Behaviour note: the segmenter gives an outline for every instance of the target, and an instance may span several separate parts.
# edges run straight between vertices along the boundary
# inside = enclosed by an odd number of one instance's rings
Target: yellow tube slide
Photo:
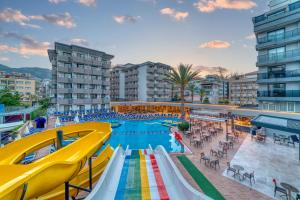
[[[13,200],[20,199],[24,185],[27,184],[27,188],[24,199],[36,198],[58,187],[65,182],[72,180],[82,169],[85,165],[86,161],[109,139],[111,131],[111,126],[109,123],[95,122],[88,122],[86,123],[70,125],[46,131],[26,137],[7,145],[0,150],[0,200]],[[16,164],[20,161],[27,155],[47,145],[53,144],[56,139],[56,131],[62,129],[64,136],[80,136],[80,138],[67,146],[28,165],[22,165]]]
[[[93,183],[97,182],[99,179],[109,161],[109,160],[113,154],[113,149],[109,146],[111,145],[107,145],[105,149],[93,160],[92,165],[92,171]],[[89,172],[88,165],[87,165],[78,173],[76,177],[73,178],[70,182],[70,184],[88,188],[89,184]],[[38,198],[38,200],[64,200],[64,195],[65,191],[64,184],[63,184],[46,194]],[[79,192],[78,190],[74,188],[70,188],[70,196],[77,196]]]

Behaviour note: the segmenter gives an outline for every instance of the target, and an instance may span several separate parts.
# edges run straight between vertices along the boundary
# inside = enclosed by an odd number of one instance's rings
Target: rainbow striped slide
[[[182,176],[168,154],[162,146],[158,146],[155,150],[131,150],[128,148],[124,151],[121,146],[117,148],[114,153],[100,179],[91,193],[87,196],[85,200],[97,200],[101,199],[114,200],[175,200],[213,200],[191,187]]]

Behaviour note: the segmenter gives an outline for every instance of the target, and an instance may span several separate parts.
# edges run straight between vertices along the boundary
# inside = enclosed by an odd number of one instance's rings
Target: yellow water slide
[[[26,137],[7,145],[0,150],[0,200],[13,200],[20,199],[25,188],[26,188],[25,199],[37,198],[59,187],[64,183],[68,181],[74,180],[77,175],[84,171],[83,169],[88,158],[92,157],[110,137],[111,129],[110,123],[90,122],[85,123],[70,125],[46,131]],[[26,165],[17,164],[23,160],[25,156],[55,142],[56,142],[56,130],[63,130],[63,137],[79,137],[81,138],[65,147],[30,164]]]

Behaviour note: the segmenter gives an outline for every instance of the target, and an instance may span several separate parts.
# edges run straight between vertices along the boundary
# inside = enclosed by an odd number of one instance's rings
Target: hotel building
[[[32,99],[31,97],[35,95],[36,95],[36,80],[35,80],[29,76],[30,75],[16,73],[8,74],[1,72],[0,75],[0,90],[7,88],[12,91],[18,92],[21,96],[21,100],[23,103],[27,103],[31,104]]]
[[[112,100],[115,101],[120,101],[124,100],[129,101],[171,101],[172,85],[165,80],[166,76],[170,71],[171,67],[167,65],[160,63],[146,62],[141,64],[128,64],[120,66],[114,67],[111,72],[111,84],[112,88],[111,92]]]
[[[232,77],[229,81],[229,96],[230,104],[241,105],[257,105],[257,91],[258,87],[256,82],[257,80],[257,71],[256,71],[254,72],[253,72],[242,75],[236,77]]]
[[[262,15],[253,18],[254,30],[257,40],[256,48],[258,52],[257,66],[258,68],[258,88],[257,97],[260,109],[269,110],[296,112],[300,112],[300,0],[271,0],[269,3],[270,10]]]
[[[49,59],[52,65],[52,87],[51,87],[53,95],[51,102],[58,111],[78,110],[91,109],[109,108],[110,100],[109,94],[110,86],[110,76],[111,60],[113,56],[100,51],[74,45],[68,45],[60,43],[55,43],[55,50],[48,50]]]

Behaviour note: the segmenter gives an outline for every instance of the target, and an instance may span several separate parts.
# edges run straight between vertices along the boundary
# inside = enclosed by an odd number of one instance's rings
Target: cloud
[[[138,16],[122,15],[118,15],[120,16],[113,16],[114,21],[120,24],[122,24],[126,22],[133,23],[135,23],[142,17]]]
[[[0,61],[5,62],[7,62],[11,60],[7,57],[0,57]]]
[[[211,75],[212,74],[219,74],[221,68],[222,71],[225,75],[230,73],[230,72],[227,68],[221,67],[216,67],[200,66],[193,66],[192,70],[193,69],[195,71],[199,71],[201,76],[205,76],[209,74]]]
[[[73,38],[69,41],[72,43],[78,45],[85,46],[89,46],[89,44],[87,40],[82,38]]]
[[[96,0],[78,0],[78,3],[82,4],[82,5],[90,7],[94,6],[94,8],[97,4]]]
[[[245,39],[250,40],[255,40],[256,38],[255,34],[253,33],[245,37]]]
[[[68,1],[66,0],[49,0],[50,3],[57,4]]]
[[[256,6],[256,3],[252,0],[198,0],[198,2],[194,3],[194,7],[196,7],[200,12],[204,12],[207,13],[212,12],[218,9],[226,9],[241,10],[245,10],[250,9]]]
[[[48,23],[67,28],[72,28],[76,27],[76,23],[75,23],[73,18],[70,13],[66,12],[62,14],[56,14],[42,15],[30,16],[30,19],[36,20],[40,20],[48,22]]]
[[[199,48],[214,48],[218,49],[223,48],[228,48],[232,45],[230,43],[226,41],[217,40],[214,40],[207,42],[199,45]]]
[[[22,13],[21,11],[12,9],[11,8],[7,8],[1,11],[0,12],[0,21],[3,21],[9,23],[17,23],[22,26],[25,26],[33,28],[40,28],[40,26],[28,23],[29,21],[30,23],[30,18]]]
[[[47,51],[50,47],[50,43],[48,42],[40,42],[36,40],[29,36],[25,36],[17,34],[17,33],[8,32],[6,33],[1,34],[2,37],[14,39],[18,41],[20,41],[20,45],[16,47],[9,46],[5,44],[0,44],[0,52],[8,52],[17,53],[23,56],[29,56],[33,55],[42,56],[47,56]]]
[[[160,13],[163,15],[167,15],[176,20],[177,21],[183,21],[187,16],[188,18],[189,13],[188,12],[176,11],[176,10],[172,8],[167,7],[162,9],[161,8]]]

